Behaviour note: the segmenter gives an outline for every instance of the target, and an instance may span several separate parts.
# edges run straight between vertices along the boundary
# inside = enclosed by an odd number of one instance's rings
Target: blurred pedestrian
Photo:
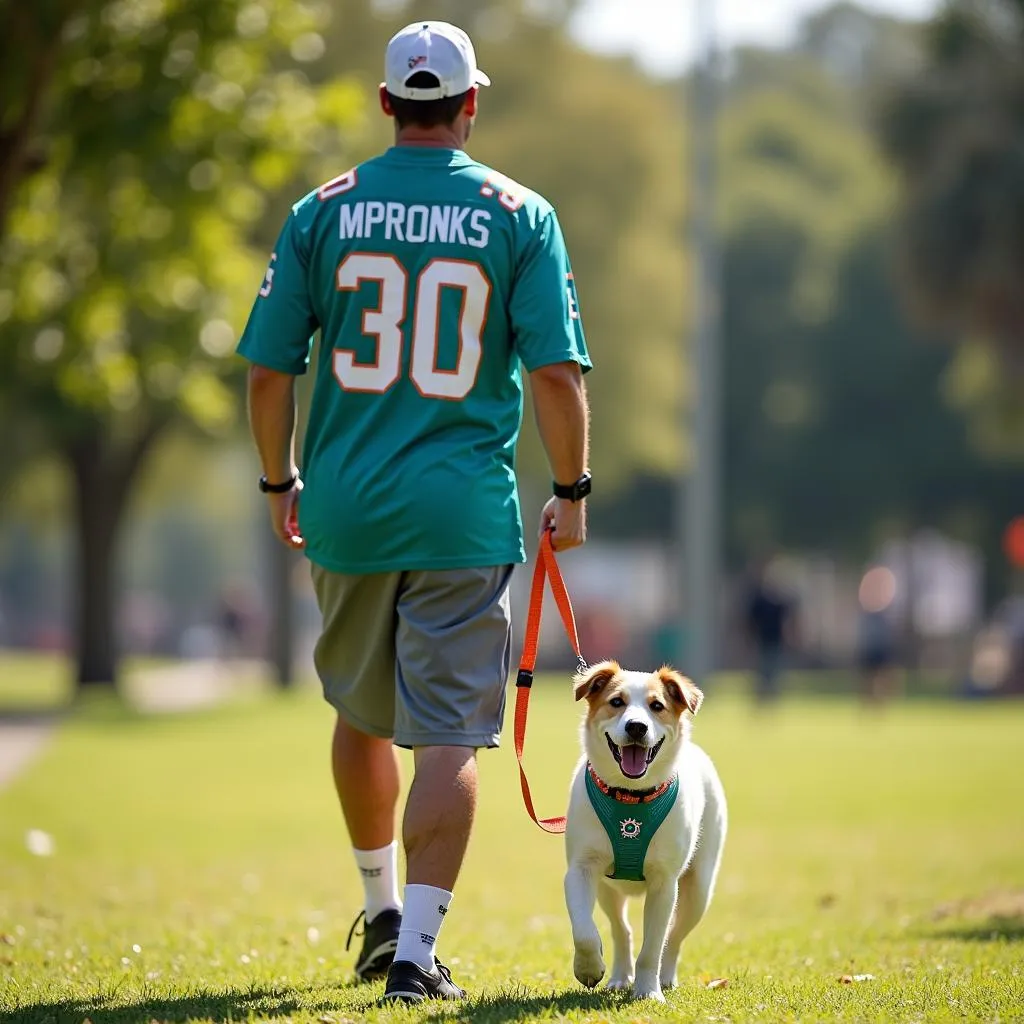
[[[556,484],[540,520],[560,550],[585,540],[587,414],[581,373],[590,367],[569,260],[555,211],[543,198],[473,160],[463,151],[477,114],[478,86],[487,84],[466,33],[444,22],[419,22],[401,30],[388,44],[379,103],[395,125],[395,146],[319,188],[292,207],[238,350],[254,364],[249,375],[250,422],[262,463],[274,529],[284,543],[308,555],[324,624],[314,657],[326,698],[338,712],[332,751],[335,784],[364,884],[364,943],[355,968],[361,981],[388,974],[384,999],[410,1001],[465,996],[435,956],[435,945],[465,853],[477,798],[476,750],[499,744],[510,658],[508,586],[513,563],[526,560],[513,460],[523,407],[520,363],[528,371],[539,430]],[[323,331],[300,482],[294,460],[294,376],[306,370],[315,329]],[[415,750],[415,775],[403,820],[408,884],[399,898],[394,830],[400,780],[394,744]]]
[[[792,640],[795,603],[783,586],[777,563],[769,560],[763,560],[754,567],[752,582],[747,592],[744,606],[746,634],[754,647],[756,656],[755,677],[755,697],[758,704],[766,705],[779,697],[781,675],[784,669],[787,650]]]
[[[896,693],[899,686],[898,631],[893,612],[897,589],[896,577],[886,566],[873,566],[864,575],[858,589],[859,614],[857,643],[861,698],[866,704],[879,705],[889,701]]]
[[[239,583],[232,583],[223,588],[218,604],[219,646],[220,659],[224,661],[234,661],[243,657],[248,650],[253,629],[254,617],[253,603],[246,587]]]

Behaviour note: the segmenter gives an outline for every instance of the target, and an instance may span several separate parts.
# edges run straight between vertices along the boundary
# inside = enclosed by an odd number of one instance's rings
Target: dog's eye
[[[665,709],[664,704],[658,700],[653,700],[650,705],[650,709],[654,712],[657,713]]]
[[[625,702],[620,696],[614,696],[609,702],[610,706],[617,708],[625,707]]]

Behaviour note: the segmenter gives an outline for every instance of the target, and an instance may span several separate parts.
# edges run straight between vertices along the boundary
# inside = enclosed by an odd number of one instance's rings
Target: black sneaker
[[[452,981],[450,971],[435,958],[435,964],[432,971],[427,971],[414,962],[408,961],[394,961],[389,969],[383,1000],[411,1003],[418,1003],[427,999],[440,999],[453,1000],[465,998],[466,993]]]
[[[378,914],[372,921],[366,922],[365,911],[361,911],[351,927],[345,947],[348,952],[357,927],[363,921],[363,932],[357,933],[363,937],[363,945],[355,966],[355,973],[358,981],[369,982],[385,977],[394,959],[402,917],[401,912],[395,909],[387,909]]]

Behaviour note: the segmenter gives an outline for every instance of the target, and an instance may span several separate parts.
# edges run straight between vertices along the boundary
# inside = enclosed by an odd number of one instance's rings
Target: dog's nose
[[[628,736],[633,739],[638,740],[644,737],[648,731],[648,725],[642,721],[630,721],[625,726],[625,730]]]

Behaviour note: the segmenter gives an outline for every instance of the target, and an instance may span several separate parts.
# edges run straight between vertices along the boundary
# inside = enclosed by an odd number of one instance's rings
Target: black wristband
[[[261,492],[278,494],[287,493],[295,487],[299,479],[299,475],[295,472],[287,481],[280,483],[270,483],[265,475],[261,476],[259,480],[259,488]]]
[[[571,485],[561,485],[557,481],[553,483],[553,492],[555,497],[576,503],[591,494],[591,476],[590,472],[585,472]]]

